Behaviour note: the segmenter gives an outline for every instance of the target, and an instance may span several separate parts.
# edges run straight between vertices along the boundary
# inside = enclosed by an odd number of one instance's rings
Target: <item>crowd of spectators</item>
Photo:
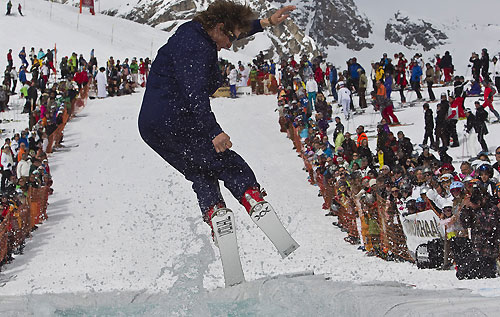
[[[304,55],[299,63],[292,58],[282,60],[278,104],[280,129],[293,141],[294,148],[303,159],[309,182],[319,187],[318,195],[324,198],[323,208],[327,211],[326,216],[338,217],[333,223],[347,233],[345,241],[359,246],[369,256],[377,256],[389,260],[418,261],[418,254],[410,257],[402,229],[402,217],[431,209],[438,217],[445,234],[439,240],[443,252],[438,269],[456,268],[458,279],[496,277],[500,246],[500,184],[498,180],[500,169],[500,147],[496,148],[495,159],[491,161],[487,147],[483,146],[486,126],[485,107],[491,107],[495,92],[486,71],[481,78],[477,73],[477,68],[473,68],[474,82],[484,87],[484,102],[475,101],[476,115],[469,109],[464,109],[464,101],[467,96],[465,81],[459,77],[452,78],[453,66],[450,53],[446,52],[442,59],[437,56],[434,66],[428,63],[425,80],[430,98],[424,103],[420,90],[423,62],[420,54],[416,54],[407,67],[403,53],[395,54],[395,66],[385,53],[380,62],[372,63],[370,78],[372,82],[372,105],[383,115],[377,126],[375,148],[370,149],[364,125],[359,125],[353,134],[347,131],[340,117],[333,117],[332,107],[338,100],[347,121],[352,117],[354,107],[352,95],[359,94],[359,112],[368,107],[364,97],[368,88],[365,70],[352,58],[347,63],[347,69],[339,74],[333,65],[320,56],[310,60]],[[391,92],[399,89],[402,103],[407,102],[404,92],[408,72],[411,86],[425,110],[425,138],[420,151],[402,131],[391,131],[399,122],[392,112]],[[453,159],[447,152],[449,145],[457,147],[456,124],[460,117],[467,117],[466,131],[475,129],[483,149],[478,155],[462,162],[458,172],[453,165]],[[435,100],[432,89],[434,83],[454,86],[453,93],[444,93],[437,107],[437,118],[434,117],[429,104]],[[329,138],[330,125],[333,130],[333,139]],[[330,95],[334,100],[330,103],[326,101]],[[430,150],[436,150],[437,158]],[[432,147],[426,145],[428,138]],[[495,72],[495,81],[500,76]]]
[[[271,60],[266,60],[263,52],[261,51],[254,60],[246,65],[239,61],[237,66],[224,59],[220,59],[219,62],[220,69],[223,79],[223,86],[230,86],[230,98],[237,98],[236,92],[238,87],[251,87],[251,92],[254,94],[276,94],[278,88],[276,64]]]
[[[0,107],[2,112],[11,111],[13,98],[24,100],[23,112],[28,114],[27,127],[19,132],[10,134],[2,129],[4,142],[1,148],[0,158],[1,178],[1,207],[0,224],[11,212],[19,219],[19,207],[27,202],[29,188],[51,187],[52,181],[48,159],[53,144],[63,142],[63,135],[60,129],[75,112],[76,106],[75,100],[85,92],[90,91],[89,95],[101,98],[132,93],[135,87],[145,85],[149,68],[149,58],[138,60],[134,57],[130,63],[128,58],[122,63],[110,57],[105,66],[100,68],[92,49],[88,63],[82,54],[72,53],[71,57],[63,57],[57,73],[55,65],[55,51],[51,49],[35,51],[33,47],[27,54],[24,46],[18,54],[19,60],[17,64],[12,56],[12,48],[7,52],[7,64],[0,89]],[[14,248],[9,244],[9,251],[22,252],[23,244]],[[15,235],[21,226],[9,228],[9,235]],[[10,261],[13,255],[9,254],[5,260]],[[9,237],[9,243],[16,240]],[[15,70],[18,63],[19,73]]]

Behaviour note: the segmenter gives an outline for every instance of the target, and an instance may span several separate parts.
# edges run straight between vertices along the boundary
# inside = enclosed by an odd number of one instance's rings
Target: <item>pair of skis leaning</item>
[[[214,232],[215,240],[219,247],[226,287],[236,285],[245,281],[238,249],[235,226],[234,215],[230,209],[226,208],[219,208],[213,214],[211,219]],[[254,204],[250,211],[250,216],[253,221],[265,234],[277,249],[282,258],[285,258],[300,246],[291,236],[284,227],[270,204],[266,201],[262,201]]]

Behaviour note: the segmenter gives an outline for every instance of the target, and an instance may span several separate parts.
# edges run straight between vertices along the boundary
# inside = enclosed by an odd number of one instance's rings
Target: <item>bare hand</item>
[[[297,6],[289,5],[291,6],[286,6],[281,8],[269,17],[269,22],[274,25],[278,25],[280,24],[284,21],[290,16],[290,12],[295,10]]]
[[[232,143],[230,140],[230,138],[226,133],[222,132],[213,139],[212,142],[217,153],[220,153],[232,147]]]

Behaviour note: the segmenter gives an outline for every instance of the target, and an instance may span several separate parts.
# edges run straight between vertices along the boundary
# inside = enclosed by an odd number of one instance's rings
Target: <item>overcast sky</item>
[[[424,18],[428,17],[434,20],[448,20],[457,17],[463,22],[483,24],[500,24],[500,0],[420,0],[416,1],[412,0],[354,0],[360,12],[364,13],[372,19],[375,19],[372,13],[377,12],[376,16],[382,18],[384,23],[396,11],[400,8],[417,18]],[[378,23],[379,21],[373,21]]]

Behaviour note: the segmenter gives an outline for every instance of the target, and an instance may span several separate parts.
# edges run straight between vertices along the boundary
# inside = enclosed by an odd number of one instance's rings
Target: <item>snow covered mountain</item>
[[[196,12],[206,9],[211,1],[203,0],[185,0],[173,1],[151,0],[134,0],[126,4],[123,4],[103,10],[104,14],[121,17],[127,19],[140,23],[147,24],[166,31],[171,31],[194,16]],[[267,46],[262,49],[268,53],[268,57],[272,57],[277,53],[278,55],[287,54],[297,54],[301,52],[316,52],[317,48],[314,41],[301,30],[302,28],[290,20],[282,26],[265,31]],[[253,0],[248,2],[251,7],[262,16],[268,16],[272,11],[276,9],[270,2],[262,0]],[[234,44],[234,51],[244,50],[249,40],[244,40]]]
[[[432,23],[426,21],[422,19],[414,20],[407,14],[397,11],[393,18],[388,21],[385,31],[385,39],[392,43],[397,43],[410,48],[418,48],[420,45],[426,51],[437,48],[442,45],[445,44],[448,37],[445,33],[440,30],[433,27]]]
[[[286,4],[296,5],[297,9],[290,20],[284,26],[268,29],[262,33],[256,35],[252,45],[247,45],[249,41],[239,41],[233,48],[233,53],[223,53],[223,57],[234,56],[236,60],[245,58],[249,61],[260,51],[265,51],[269,58],[284,54],[295,54],[324,52],[330,61],[337,65],[355,55],[362,65],[369,65],[369,61],[379,58],[384,53],[402,52],[411,57],[417,52],[423,53],[425,59],[432,59],[434,55],[449,50],[455,55],[456,68],[460,73],[465,73],[470,52],[479,50],[483,47],[488,47],[492,53],[499,51],[500,28],[497,23],[495,12],[500,11],[500,2],[481,0],[474,1],[477,8],[489,8],[481,11],[481,16],[471,9],[469,1],[439,2],[431,0],[423,0],[418,3],[410,1],[382,0],[377,1],[367,0],[275,0],[269,1],[257,0],[246,1],[262,17],[269,16],[271,12]],[[122,18],[149,25],[171,34],[180,24],[192,18],[195,12],[205,9],[212,1],[208,0],[172,0],[168,1],[156,0],[103,0],[96,2],[96,11],[109,15]],[[457,43],[467,43],[470,49],[456,48]],[[57,0],[61,2],[77,5],[79,0]]]

